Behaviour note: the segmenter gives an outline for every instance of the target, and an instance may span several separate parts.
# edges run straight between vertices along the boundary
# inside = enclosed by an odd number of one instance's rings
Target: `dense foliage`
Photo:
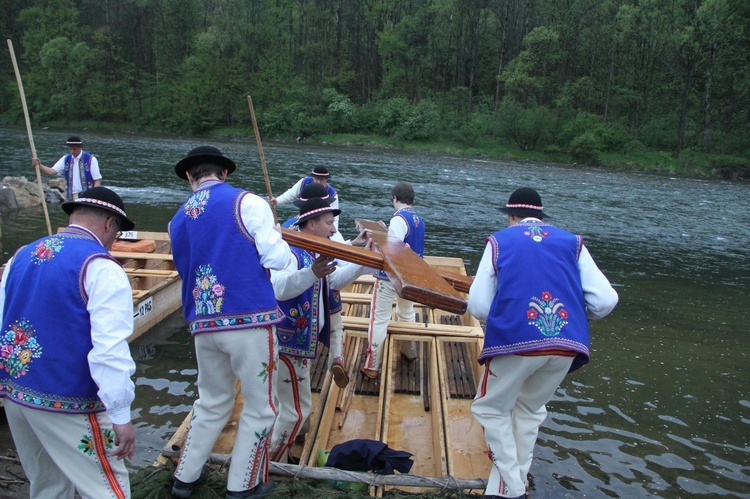
[[[603,153],[633,154],[647,150],[669,151],[672,157],[700,154],[729,176],[748,172],[750,115],[750,4],[745,0],[63,0],[6,0],[0,24],[15,44],[32,119],[38,123],[67,119],[125,122],[136,128],[191,133],[249,123],[246,95],[252,95],[264,136],[302,136],[326,133],[378,134],[406,141],[447,140],[478,147],[491,141],[510,143],[522,149],[566,154],[581,163],[595,163]],[[13,71],[5,68],[0,75],[0,113],[17,118],[22,116]],[[11,68],[7,51],[2,57],[2,67]]]

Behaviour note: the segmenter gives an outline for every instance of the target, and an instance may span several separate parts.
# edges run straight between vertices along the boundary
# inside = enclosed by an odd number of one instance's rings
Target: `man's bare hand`
[[[316,277],[321,278],[325,276],[329,275],[335,271],[337,263],[333,257],[324,255],[319,255],[315,260],[312,265],[312,269]]]
[[[124,424],[113,424],[113,429],[115,433],[115,438],[114,443],[117,447],[111,455],[115,456],[119,461],[126,457],[130,460],[133,456],[135,451],[135,431],[131,422]]]
[[[353,240],[351,242],[353,246],[359,246],[364,247],[370,239],[371,230],[366,229],[362,229],[358,236]]]

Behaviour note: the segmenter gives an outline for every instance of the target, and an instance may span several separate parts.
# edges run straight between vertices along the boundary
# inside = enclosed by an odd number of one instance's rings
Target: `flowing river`
[[[532,497],[665,497],[710,496],[750,497],[750,383],[747,372],[750,338],[750,184],[678,178],[561,165],[507,161],[351,147],[269,142],[263,145],[274,194],[281,193],[317,165],[325,165],[332,174],[331,183],[340,191],[342,214],[340,227],[345,237],[354,237],[354,217],[389,220],[392,213],[389,190],[397,180],[411,181],[416,191],[415,207],[427,223],[426,254],[463,257],[470,275],[475,272],[487,235],[507,225],[507,218],[497,210],[517,187],[528,185],[540,190],[549,222],[582,235],[591,253],[620,295],[620,304],[608,318],[592,323],[592,356],[590,365],[567,377],[548,407],[549,415],[541,430],[532,467]],[[266,190],[253,136],[232,140],[201,139],[84,132],[84,149],[98,156],[105,184],[123,196],[129,216],[140,230],[162,231],[190,190],[188,184],[174,176],[174,164],[196,145],[214,144],[239,165],[229,182],[265,196]],[[138,449],[132,467],[148,466],[187,414],[196,396],[196,367],[192,343],[180,313],[176,313],[132,347],[137,363],[134,423],[137,427]],[[39,208],[2,213],[2,262],[8,259],[17,247],[47,233],[43,210]],[[0,127],[1,175],[34,177],[25,128]],[[67,132],[40,130],[33,134],[38,155],[48,167],[66,152]],[[57,205],[48,206],[53,228],[67,224],[67,218]],[[278,208],[281,220],[295,213],[292,205]]]

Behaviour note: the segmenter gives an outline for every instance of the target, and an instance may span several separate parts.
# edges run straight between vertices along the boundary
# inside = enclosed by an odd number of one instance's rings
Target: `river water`
[[[750,383],[747,375],[750,321],[750,184],[721,181],[686,179],[558,165],[307,144],[264,143],[264,150],[274,194],[279,194],[318,164],[332,171],[331,183],[341,192],[341,229],[345,236],[353,237],[353,218],[388,219],[392,213],[389,189],[398,180],[410,181],[416,190],[416,208],[427,223],[426,254],[463,257],[470,275],[475,272],[487,235],[505,226],[507,218],[497,211],[515,188],[527,185],[539,189],[551,223],[583,235],[587,246],[620,295],[620,304],[608,318],[592,323],[592,363],[567,378],[548,407],[549,415],[539,436],[532,470],[532,497],[666,497],[711,496],[750,497]],[[84,132],[85,149],[98,156],[106,185],[121,194],[137,229],[161,231],[190,190],[187,183],[174,176],[173,165],[195,145],[214,144],[239,165],[229,182],[265,195],[266,191],[254,139],[216,140]],[[196,371],[191,340],[178,312],[132,348],[137,359],[135,417],[139,448],[132,467],[148,466],[187,414],[196,395]],[[43,235],[46,229],[42,208],[2,213],[2,261],[7,260],[16,247]],[[25,128],[0,128],[1,175],[34,177]],[[33,133],[38,155],[49,166],[65,152],[66,131],[37,130]],[[53,228],[67,223],[58,206],[49,206]],[[280,219],[295,213],[292,206],[279,208]]]

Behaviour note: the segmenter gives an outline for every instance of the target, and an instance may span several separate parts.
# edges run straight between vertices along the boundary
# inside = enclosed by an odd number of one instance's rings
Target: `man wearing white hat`
[[[486,321],[485,341],[478,361],[485,366],[472,408],[473,415],[484,428],[492,467],[485,494],[491,497],[521,498],[526,496],[527,477],[539,428],[547,416],[546,405],[566,375],[589,361],[589,320],[605,317],[617,305],[618,295],[594,262],[581,237],[543,222],[545,216],[540,195],[533,189],[523,186],[512,193],[507,204],[499,210],[509,215],[509,227],[490,235],[469,294],[468,311],[479,320]]]
[[[41,172],[47,175],[58,175],[64,177],[67,184],[65,197],[67,201],[73,200],[84,190],[101,185],[102,177],[99,168],[98,159],[92,154],[82,150],[83,142],[79,136],[70,136],[66,142],[69,152],[58,160],[52,167],[44,166],[39,158],[32,158],[32,166],[38,166]]]

